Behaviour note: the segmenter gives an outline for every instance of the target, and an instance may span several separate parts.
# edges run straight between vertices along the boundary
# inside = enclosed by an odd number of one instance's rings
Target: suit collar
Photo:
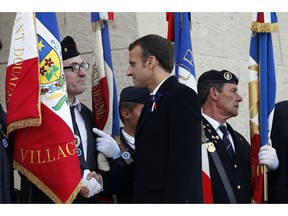
[[[138,121],[137,128],[136,132],[135,137],[137,137],[142,129],[143,126],[147,120],[152,114],[153,113],[158,111],[156,110],[152,112],[150,110],[152,103],[150,99],[148,99],[142,110],[141,114]],[[154,93],[160,92],[161,96],[158,102],[157,103],[158,109],[161,103],[161,102],[165,96],[166,93],[169,88],[177,82],[178,82],[175,76],[172,75],[162,82],[161,83],[157,92]]]
[[[217,151],[221,151],[225,153],[227,156],[229,158],[225,148],[224,145],[224,144],[221,138],[216,131],[212,126],[207,120],[204,116],[202,116],[203,126],[203,130],[204,128],[206,138],[210,141],[214,143],[215,146]],[[235,158],[235,162],[239,158],[243,152],[243,146],[239,142],[240,140],[236,137],[236,133],[231,126],[227,123],[227,129],[231,135],[233,139],[235,150],[236,151]]]

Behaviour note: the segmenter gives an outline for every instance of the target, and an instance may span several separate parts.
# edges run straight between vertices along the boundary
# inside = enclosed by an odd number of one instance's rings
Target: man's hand
[[[273,147],[266,145],[265,145],[261,147],[259,152],[258,154],[259,164],[268,165],[266,166],[270,169],[268,170],[276,170],[278,168],[279,164],[279,162],[276,151]]]
[[[93,132],[99,136],[99,137],[96,138],[96,148],[99,152],[103,153],[106,157],[115,159],[119,157],[120,157],[121,153],[120,149],[118,145],[114,139],[109,135],[102,131],[97,129],[98,128],[93,128]]]
[[[84,171],[82,179],[82,187],[80,191],[80,194],[85,197],[88,198],[89,198],[95,195],[96,194],[100,193],[103,189],[102,187],[95,178],[89,177],[91,176],[97,175],[96,172],[92,173],[87,169],[88,170],[84,170]]]
[[[96,179],[98,183],[102,185],[102,177],[94,171],[93,171],[89,173],[86,178],[88,180],[92,179],[90,178],[95,178]]]

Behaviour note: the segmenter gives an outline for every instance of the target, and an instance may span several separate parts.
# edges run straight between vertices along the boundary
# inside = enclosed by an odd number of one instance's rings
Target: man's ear
[[[219,99],[218,98],[219,92],[216,88],[212,86],[209,91],[210,96],[215,100]]]
[[[130,112],[129,111],[127,108],[122,108],[120,111],[121,115],[123,118],[124,119],[128,119],[129,117]]]
[[[154,67],[155,67],[155,66],[157,62],[157,60],[155,56],[151,55],[152,56],[149,56],[147,60],[148,64],[148,68],[150,69]]]

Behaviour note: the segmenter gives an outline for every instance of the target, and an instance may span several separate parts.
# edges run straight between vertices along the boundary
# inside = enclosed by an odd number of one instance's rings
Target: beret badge
[[[231,80],[232,78],[232,74],[229,72],[225,72],[223,75],[223,77],[227,80]]]

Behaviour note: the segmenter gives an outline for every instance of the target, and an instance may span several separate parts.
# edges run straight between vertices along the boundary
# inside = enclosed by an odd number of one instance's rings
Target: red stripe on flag
[[[254,134],[254,135],[251,139],[251,176],[252,196],[252,203],[263,203],[264,196],[263,198],[264,192],[264,178],[263,166],[261,165],[259,165],[258,152],[259,154],[260,144],[260,138],[259,134]]]
[[[6,80],[6,92],[7,114],[7,131],[8,135],[13,130],[21,128],[17,122],[21,121],[28,118],[30,121],[24,126],[36,126],[40,123],[38,119],[40,114],[39,107],[35,106],[40,103],[39,94],[38,57],[19,62],[11,65],[7,67]],[[26,96],[22,97],[24,93]],[[36,121],[33,121],[30,119],[34,119]]]
[[[212,190],[210,177],[202,170],[202,175],[203,193],[204,203],[206,204],[210,204],[214,203],[213,199],[213,195]]]
[[[112,12],[108,12],[108,19],[110,20],[114,20],[114,13]]]
[[[167,39],[171,41],[172,42],[174,42],[175,38],[174,40],[174,25],[173,12],[167,12],[166,15],[166,19],[168,22],[168,28]]]
[[[109,94],[108,90],[107,81],[106,77],[103,77],[99,82],[99,83],[94,86],[92,86],[92,106],[93,114],[95,121],[95,125],[97,129],[103,130],[107,122],[107,121],[109,114]]]
[[[257,15],[257,22],[259,22],[264,23],[265,19],[264,21],[264,12],[258,12]]]

